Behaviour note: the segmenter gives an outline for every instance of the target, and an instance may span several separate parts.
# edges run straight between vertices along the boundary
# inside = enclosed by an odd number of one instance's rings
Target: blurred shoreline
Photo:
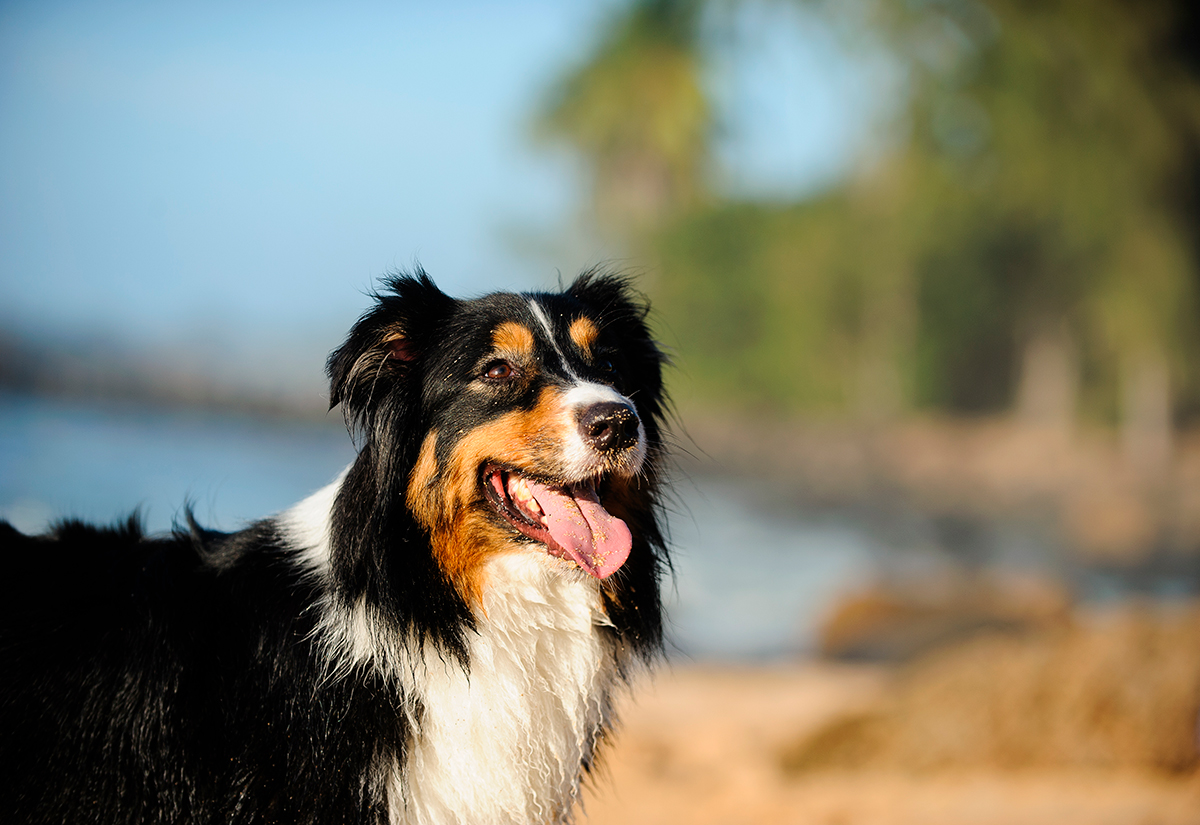
[[[240,414],[272,419],[318,422],[325,420],[341,422],[340,416],[329,416],[328,394],[321,370],[314,365],[312,382],[300,381],[291,376],[274,380],[265,375],[237,380],[219,376],[195,354],[190,355],[182,348],[144,352],[129,345],[100,341],[43,341],[0,328],[0,392],[91,404],[111,403],[167,410],[201,411],[222,414]],[[205,357],[215,358],[214,352],[208,352]]]
[[[1091,575],[1090,589],[1103,588],[1105,576],[1119,589],[1155,595],[1189,595],[1200,591],[1200,430],[1174,433],[1168,458],[1152,468],[1130,453],[1116,430],[1097,427],[1040,426],[1015,415],[964,417],[912,415],[887,421],[791,419],[708,413],[688,408],[675,435],[677,476],[731,477],[764,482],[764,506],[810,513],[843,514],[877,528],[883,544],[914,544],[913,535],[898,535],[919,521],[953,563],[969,570],[1012,562],[1012,536],[998,536],[1004,531],[1020,533],[1015,542],[1027,545],[1023,560],[1045,574],[1070,579]],[[168,352],[136,353],[115,344],[48,343],[0,330],[0,391],[79,404],[115,405],[341,426],[340,416],[328,409],[326,390],[315,368],[312,381],[231,380]]]
[[[1013,417],[959,418],[915,416],[888,423],[825,422],[689,416],[679,462],[685,474],[722,474],[767,480],[791,506],[813,510],[855,510],[869,520],[902,519],[905,512],[922,512],[934,521],[940,541],[966,568],[983,567],[997,560],[977,544],[987,524],[1001,522],[1022,525],[1041,543],[1042,566],[1053,574],[1086,568],[1125,576],[1136,588],[1154,593],[1157,584],[1173,579],[1194,586],[1200,573],[1200,432],[1178,433],[1172,457],[1160,471],[1148,472],[1124,453],[1116,433],[1097,428],[1072,431],[1028,425]],[[1176,595],[1164,584],[1162,595]]]

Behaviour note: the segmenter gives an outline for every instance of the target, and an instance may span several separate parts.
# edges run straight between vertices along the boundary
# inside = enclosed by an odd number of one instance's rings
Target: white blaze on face
[[[561,426],[564,433],[563,458],[567,475],[581,479],[587,478],[607,466],[603,458],[584,441],[578,423],[580,414],[589,407],[598,403],[613,402],[626,405],[632,410],[637,410],[632,401],[609,386],[581,379],[572,369],[554,333],[553,326],[544,309],[536,299],[530,298],[528,304],[559,358],[566,374],[574,383],[563,397],[563,418]],[[639,471],[645,459],[647,449],[644,427],[639,417],[637,443],[630,455],[621,461],[617,472],[631,476]]]
[[[529,299],[528,303],[532,312],[545,332],[551,344],[559,358],[566,375],[578,383],[581,379],[572,369],[569,362],[560,346],[555,336],[552,324],[541,305],[534,299]]]
[[[563,430],[566,434],[563,455],[568,474],[580,478],[589,477],[605,464],[604,459],[584,441],[582,432],[578,424],[580,415],[588,408],[600,403],[620,403],[636,411],[632,401],[611,387],[593,382],[578,382],[563,396]],[[618,470],[621,474],[632,476],[640,470],[647,451],[644,427],[639,416],[637,445],[631,449],[631,454],[623,459]]]

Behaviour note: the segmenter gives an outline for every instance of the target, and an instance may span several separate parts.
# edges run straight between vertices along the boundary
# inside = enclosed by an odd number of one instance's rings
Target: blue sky
[[[582,57],[616,2],[281,3],[50,2],[0,5],[0,242],[0,325],[81,345],[96,339],[186,356],[196,366],[235,379],[320,380],[320,361],[366,303],[364,293],[381,273],[419,260],[447,291],[458,294],[552,285],[557,277],[616,254],[597,244],[558,245],[558,255],[532,255],[513,239],[562,235],[580,203],[581,176],[570,156],[530,144],[529,117],[555,75]],[[718,58],[711,71],[714,91],[726,112],[719,151],[724,185],[731,191],[789,198],[834,179],[846,168],[868,120],[868,76],[843,54],[827,31],[808,25],[777,25],[794,13],[759,2],[743,15],[741,60]]]

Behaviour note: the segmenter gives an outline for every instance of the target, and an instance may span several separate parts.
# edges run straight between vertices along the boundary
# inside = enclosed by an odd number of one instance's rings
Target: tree
[[[593,56],[564,81],[544,120],[550,130],[581,150],[594,172],[594,213],[610,230],[636,235],[659,263],[654,298],[690,363],[697,393],[710,399],[739,398],[785,412],[838,411],[883,415],[915,406],[965,413],[1016,410],[1029,422],[1067,429],[1079,410],[1095,419],[1122,421],[1130,451],[1160,467],[1171,415],[1200,403],[1196,322],[1200,269],[1196,228],[1200,223],[1200,30],[1190,6],[1165,0],[923,0],[805,1],[854,43],[885,50],[905,79],[907,95],[884,143],[891,149],[835,189],[803,204],[734,203],[707,192],[704,185],[711,114],[700,79],[706,45],[698,26],[700,6],[681,2],[638,2],[612,27]]]
[[[591,168],[593,217],[600,228],[615,236],[627,237],[655,227],[666,215],[697,203],[704,192],[702,171],[708,155],[710,123],[709,103],[701,84],[702,58],[698,43],[699,4],[693,0],[641,0],[612,21],[593,52],[555,86],[538,118],[539,133],[545,138],[565,141],[587,158]]]

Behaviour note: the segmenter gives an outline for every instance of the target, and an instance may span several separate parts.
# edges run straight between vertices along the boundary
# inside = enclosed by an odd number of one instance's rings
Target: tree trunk
[[[1122,446],[1127,459],[1134,469],[1150,478],[1161,477],[1170,467],[1173,446],[1169,370],[1165,357],[1157,349],[1147,349],[1125,359],[1122,365],[1123,402],[1121,426]]]
[[[1079,380],[1079,371],[1076,350],[1067,332],[1058,325],[1042,327],[1029,337],[1024,346],[1016,403],[1017,419],[1025,425],[1068,438],[1074,428]]]

